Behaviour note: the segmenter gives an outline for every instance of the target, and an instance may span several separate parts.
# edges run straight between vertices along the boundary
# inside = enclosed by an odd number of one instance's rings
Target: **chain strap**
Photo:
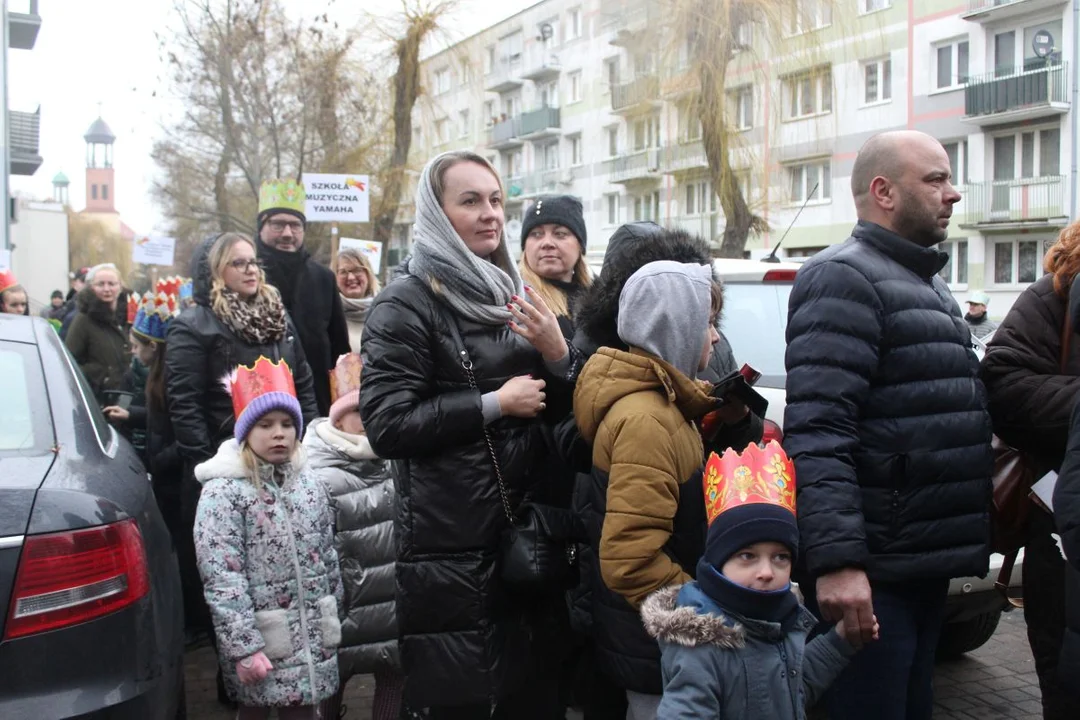
[[[501,472],[501,468],[490,433],[485,426],[483,433],[485,441],[494,469],[504,512],[509,522],[513,524],[515,520],[505,483]],[[461,364],[466,374],[470,387],[475,390],[479,390],[473,371],[473,364],[468,355],[463,342],[459,336],[463,348],[459,352],[461,359]]]

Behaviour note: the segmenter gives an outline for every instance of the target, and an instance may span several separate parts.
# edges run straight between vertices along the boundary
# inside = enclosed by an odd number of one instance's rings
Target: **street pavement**
[[[1019,718],[1035,720],[1041,717],[1040,694],[1033,661],[1028,646],[1022,612],[1014,611],[1004,615],[994,636],[981,648],[959,659],[939,662],[935,675],[935,705],[934,720],[995,720],[999,718]],[[233,715],[217,703],[215,682],[216,662],[211,648],[204,648],[188,653],[186,661],[188,716],[191,720],[232,720]],[[370,719],[374,680],[370,675],[352,678],[347,687],[345,702],[348,720],[366,720]],[[567,720],[580,720],[580,714],[572,712],[567,714]]]

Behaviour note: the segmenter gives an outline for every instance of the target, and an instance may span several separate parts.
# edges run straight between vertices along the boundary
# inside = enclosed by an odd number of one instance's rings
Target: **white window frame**
[[[704,179],[687,183],[682,187],[681,195],[679,199],[683,201],[685,206],[682,210],[681,215],[689,217],[696,217],[707,216],[717,213],[719,209],[719,199],[713,190],[711,180]]]
[[[731,119],[733,127],[740,131],[751,130],[754,126],[754,94],[752,85],[747,85],[731,90],[732,115]]]
[[[583,37],[583,16],[582,9],[580,6],[575,8],[570,9],[567,14],[568,21],[567,41],[577,39]]]
[[[639,152],[660,147],[660,127],[661,121],[659,115],[647,115],[632,120],[628,130],[628,140],[633,152]],[[643,142],[639,144],[639,129]]]
[[[495,107],[495,100],[489,100],[484,102],[484,116],[485,127],[491,128],[498,120],[498,116]]]
[[[832,65],[785,77],[783,83],[784,121],[796,121],[826,115],[833,112]],[[810,88],[813,98],[811,110],[805,114],[801,113],[807,80],[810,80]]]
[[[788,37],[792,37],[816,31],[833,25],[832,8],[833,0],[792,0],[782,13],[783,29],[783,34]]]
[[[559,142],[557,141],[541,146],[538,159],[542,164],[541,171],[547,171],[558,170],[560,166],[560,161]]]
[[[638,195],[633,196],[633,213],[635,222],[648,221],[659,222],[660,217],[660,192],[658,190]]]
[[[435,127],[436,143],[439,145],[443,145],[449,143],[451,134],[450,127],[450,119],[445,117],[436,120]]]
[[[605,131],[605,152],[608,158],[613,158],[618,157],[620,148],[619,141],[619,132],[617,126],[609,126]],[[611,151],[614,144],[614,152]]]
[[[952,290],[967,290],[970,276],[970,263],[971,243],[969,238],[962,237],[949,240],[939,245],[939,249],[948,253],[950,258],[947,267],[949,272],[947,277],[943,274],[945,267],[939,275]],[[959,245],[964,245],[964,277],[961,281],[960,275],[961,265],[957,263]]]
[[[468,86],[472,81],[472,67],[471,63],[467,61],[463,61],[460,65],[459,77],[461,86]]]
[[[965,36],[955,37],[945,41],[935,43],[931,45],[931,61],[930,94],[953,91],[964,88],[971,75],[971,47],[969,37]],[[938,64],[939,50],[950,47],[950,85],[938,86]],[[967,54],[967,73],[960,73],[960,45],[965,45]]]
[[[604,59],[604,79],[602,83],[603,90],[603,94],[609,94],[613,85],[618,84],[621,79],[621,70],[619,56]],[[613,73],[615,77],[615,83],[611,81]]]
[[[858,0],[859,12],[860,15],[866,15],[892,8],[892,0]]]
[[[484,47],[484,74],[489,75],[492,73],[497,63],[497,50],[495,44]]]
[[[620,197],[618,193],[610,193],[605,195],[605,227],[614,227],[619,225]]]
[[[1042,273],[1042,261],[1045,256],[1046,244],[1042,238],[1016,238],[1007,240],[996,240],[988,242],[987,254],[988,286],[996,288],[1023,288],[1038,280]],[[1036,243],[1036,261],[1033,275],[1031,280],[1019,280],[1019,248],[1021,243]],[[1011,245],[1011,258],[1010,279],[1006,281],[997,281],[997,248],[1003,245]]]
[[[787,186],[790,196],[790,205],[802,205],[813,186],[808,168],[816,168],[817,179],[819,186],[814,196],[805,204],[810,205],[819,205],[831,203],[831,187],[832,177],[831,158],[817,158],[793,164],[787,165]],[[799,187],[798,192],[792,191],[798,178]]]
[[[468,138],[471,134],[471,122],[469,109],[459,110],[460,138]]]
[[[1064,140],[1062,127],[1058,125],[1045,125],[1010,129],[1009,131],[991,134],[989,147],[991,151],[988,166],[987,176],[992,180],[995,174],[996,163],[997,159],[993,155],[993,140],[1002,137],[1013,137],[1015,145],[1013,178],[1009,180],[1015,180],[1054,177],[1063,176],[1063,164],[1061,160],[1061,150]],[[1050,175],[1044,174],[1042,166],[1042,150],[1041,145],[1044,131],[1058,130],[1058,173]],[[1023,173],[1023,134],[1033,133],[1032,158],[1032,175],[1026,177]]]
[[[745,19],[737,25],[734,35],[735,45],[734,52],[738,53],[753,48],[754,30],[754,25],[753,21],[749,19]]]
[[[860,68],[861,89],[860,98],[862,107],[871,107],[883,105],[892,102],[892,89],[893,81],[891,59],[890,55],[861,62]],[[871,100],[867,98],[868,82],[868,73],[873,68],[877,78],[877,97]]]
[[[442,95],[449,92],[451,86],[450,67],[444,67],[434,71],[433,82],[435,95]]]
[[[969,174],[968,169],[969,157],[968,142],[966,138],[956,139],[958,140],[944,141],[941,143],[948,155],[948,147],[952,145],[957,146],[957,167],[951,168],[953,174],[952,183],[954,187],[961,188],[965,187],[969,181]]]
[[[583,75],[581,69],[570,73],[568,77],[570,86],[570,97],[569,102],[574,103],[581,102],[583,98]]]
[[[570,154],[570,163],[571,167],[583,165],[583,148],[582,135],[580,134],[568,135]]]

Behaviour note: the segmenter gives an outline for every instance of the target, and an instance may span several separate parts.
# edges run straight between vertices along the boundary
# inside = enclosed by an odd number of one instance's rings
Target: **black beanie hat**
[[[581,201],[577,198],[569,195],[542,196],[527,208],[522,221],[521,240],[521,247],[524,248],[527,239],[531,230],[537,226],[547,224],[555,224],[564,226],[572,232],[578,240],[583,254],[586,250],[587,244],[587,234],[583,214],[583,207]]]

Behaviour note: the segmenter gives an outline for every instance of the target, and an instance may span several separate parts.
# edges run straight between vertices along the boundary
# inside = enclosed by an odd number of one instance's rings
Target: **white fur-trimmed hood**
[[[646,631],[657,640],[687,647],[710,645],[731,649],[743,648],[746,638],[744,627],[738,623],[733,623],[723,616],[699,613],[695,608],[687,606],[677,606],[677,598],[683,586],[677,585],[664,588],[650,595],[643,603],[640,611]]]
[[[197,465],[194,471],[195,479],[202,484],[216,478],[241,479],[247,476],[240,453],[239,445],[234,437],[222,443],[214,457]]]

